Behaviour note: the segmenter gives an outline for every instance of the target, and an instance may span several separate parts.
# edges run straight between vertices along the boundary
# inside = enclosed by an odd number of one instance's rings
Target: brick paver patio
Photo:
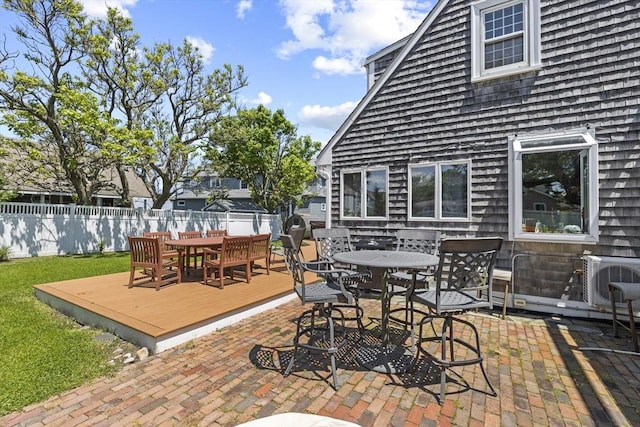
[[[124,368],[117,376],[99,380],[0,418],[0,425],[123,426],[229,426],[281,412],[305,412],[333,417],[368,426],[640,426],[640,356],[628,352],[631,348],[628,336],[613,338],[611,325],[605,322],[512,315],[502,321],[497,314],[480,313],[468,315],[482,334],[489,375],[498,392],[497,398],[485,394],[486,387],[478,366],[463,368],[462,374],[476,390],[464,390],[452,383],[448,386],[447,400],[441,407],[433,394],[438,392],[439,375],[428,371],[429,361],[420,362],[421,372],[393,376],[367,371],[355,362],[352,354],[343,351],[338,371],[342,386],[335,392],[324,378],[330,375],[325,364],[297,367],[289,377],[283,377],[278,359],[290,357],[295,316],[304,308],[296,301],[264,312],[181,347],[164,352]],[[375,329],[380,303],[375,300],[364,300],[365,314],[373,319],[369,327]]]

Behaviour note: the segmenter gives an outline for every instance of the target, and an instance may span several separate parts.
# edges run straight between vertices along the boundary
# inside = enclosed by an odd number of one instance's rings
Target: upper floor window
[[[483,80],[513,74],[525,72],[540,66],[540,11],[539,0],[482,0],[471,4],[472,46],[472,80]]]
[[[592,134],[585,130],[572,133],[511,138],[509,143],[510,157],[509,179],[510,185],[510,226],[509,233],[511,239],[544,241],[593,242],[598,241],[598,172],[597,143]]]
[[[471,166],[469,160],[460,162],[446,162],[417,164],[409,165],[409,219],[414,220],[468,220],[470,211],[470,172]]]
[[[341,217],[346,218],[383,219],[387,217],[388,191],[387,168],[371,168],[371,169],[352,171],[344,171],[341,175]]]

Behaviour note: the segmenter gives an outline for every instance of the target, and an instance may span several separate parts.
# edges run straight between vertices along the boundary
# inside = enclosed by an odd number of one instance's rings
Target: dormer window
[[[526,72],[540,67],[540,11],[539,0],[519,0],[515,1],[493,0],[483,0],[472,4],[471,9],[472,35],[472,80],[477,81]]]

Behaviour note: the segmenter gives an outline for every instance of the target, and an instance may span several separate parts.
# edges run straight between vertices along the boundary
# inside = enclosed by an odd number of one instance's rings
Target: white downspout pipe
[[[331,210],[332,191],[331,172],[331,166],[327,165],[318,169],[318,174],[325,179],[327,184],[325,187],[325,204],[326,208],[325,213],[325,228],[331,228]]]

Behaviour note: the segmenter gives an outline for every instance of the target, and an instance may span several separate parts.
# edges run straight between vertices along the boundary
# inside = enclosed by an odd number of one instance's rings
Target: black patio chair
[[[341,348],[347,344],[346,318],[342,309],[355,309],[355,317],[360,335],[364,334],[364,327],[362,323],[363,311],[359,305],[357,296],[346,288],[343,281],[349,277],[349,271],[332,269],[326,261],[302,262],[293,237],[289,235],[280,235],[285,258],[293,279],[293,288],[303,305],[312,304],[312,308],[305,311],[298,317],[296,331],[293,341],[294,351],[291,359],[284,373],[285,376],[289,375],[293,368],[300,349],[328,354],[330,359],[334,390],[338,388],[338,382],[336,370],[336,355]],[[312,272],[318,274],[318,279],[309,283],[305,278],[305,272]]]
[[[497,254],[502,244],[502,238],[491,237],[483,238],[443,239],[440,245],[438,270],[435,275],[435,288],[416,293],[410,287],[409,296],[413,302],[425,305],[431,313],[421,321],[417,354],[415,366],[420,354],[428,355],[441,370],[439,402],[443,404],[446,391],[447,369],[463,366],[478,364],[493,396],[497,394],[487,375],[483,363],[484,357],[481,351],[479,333],[474,324],[459,316],[473,310],[492,308],[492,276]],[[442,319],[442,327],[440,336],[423,337],[423,326],[428,323],[433,327],[432,319]],[[471,341],[455,334],[454,327],[456,323],[471,330],[473,336]],[[456,351],[455,344],[461,345],[473,353],[472,357],[461,359],[455,357]],[[439,343],[440,355],[431,354],[423,345],[430,342]],[[447,358],[447,348],[449,348],[449,355]]]

